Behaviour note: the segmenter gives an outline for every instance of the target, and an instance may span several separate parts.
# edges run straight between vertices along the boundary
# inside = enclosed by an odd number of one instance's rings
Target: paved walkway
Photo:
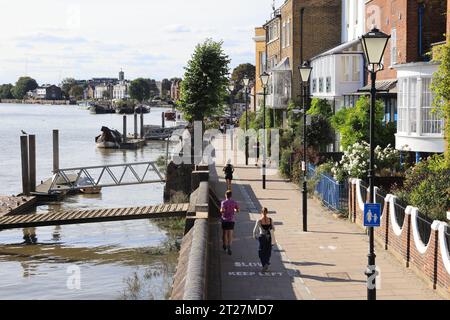
[[[318,200],[310,199],[308,203],[309,213],[309,233],[302,232],[300,211],[301,205],[301,193],[295,185],[275,176],[268,177],[266,190],[262,189],[260,167],[236,167],[233,189],[234,198],[241,205],[241,213],[238,214],[232,256],[228,256],[221,248],[219,223],[215,223],[212,229],[216,239],[214,244],[216,261],[213,265],[221,271],[217,279],[218,294],[214,298],[228,300],[254,300],[339,299],[366,299],[367,293],[365,270],[367,265],[368,239],[363,229],[345,220],[334,218],[331,212],[322,207]],[[381,287],[377,292],[378,299],[411,300],[442,299],[411,271],[402,266],[399,261],[377,246],[377,264],[381,273]],[[267,207],[275,223],[277,245],[272,255],[272,263],[269,272],[262,274],[257,251],[258,243],[252,237],[253,228],[262,206]],[[221,167],[216,167],[218,174],[213,172],[211,178],[212,186],[221,200],[226,190]]]

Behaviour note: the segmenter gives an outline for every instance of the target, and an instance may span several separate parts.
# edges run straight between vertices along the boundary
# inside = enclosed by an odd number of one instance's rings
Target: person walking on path
[[[228,160],[227,164],[223,169],[224,175],[225,173],[225,178],[227,185],[227,190],[231,190],[232,188],[232,184],[234,169],[233,165],[231,164],[231,160]]]
[[[226,193],[226,199],[221,204],[221,215],[223,235],[223,249],[230,255],[232,254],[231,247],[233,240],[233,233],[235,225],[235,214],[240,211],[238,203],[232,199],[232,191],[228,190]]]
[[[255,227],[253,231],[253,238],[259,241],[259,256],[261,263],[263,267],[262,271],[264,272],[268,271],[270,263],[271,256],[272,250],[272,246],[275,242],[274,233],[275,230],[272,219],[268,217],[268,209],[263,207],[261,214],[261,218],[256,222]]]

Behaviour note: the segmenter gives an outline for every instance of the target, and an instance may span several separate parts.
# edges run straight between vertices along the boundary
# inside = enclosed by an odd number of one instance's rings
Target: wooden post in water
[[[29,175],[30,191],[35,193],[36,189],[36,142],[35,135],[29,135]]]
[[[169,138],[167,138],[166,141],[166,171],[167,169],[169,158]]]
[[[123,117],[123,143],[126,143],[127,141],[127,117],[125,114]]]
[[[137,139],[138,137],[138,116],[136,112],[134,114],[134,139]]]
[[[141,139],[144,139],[144,116],[142,111],[141,110],[140,119],[140,135]]]
[[[165,128],[165,114],[166,113],[162,112],[162,128]]]
[[[59,169],[59,130],[53,130],[53,172],[56,173]]]
[[[30,194],[30,189],[29,168],[28,147],[28,137],[26,136],[22,136],[20,137],[21,149],[21,153],[22,175],[22,186],[23,194],[27,196],[31,195]]]

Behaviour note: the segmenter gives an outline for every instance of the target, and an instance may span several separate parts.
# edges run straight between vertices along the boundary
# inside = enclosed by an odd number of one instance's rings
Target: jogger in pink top
[[[223,234],[223,249],[228,252],[229,255],[232,255],[231,246],[233,239],[233,232],[235,224],[235,213],[239,212],[239,206],[237,202],[230,198],[233,196],[231,191],[226,191],[226,200],[221,203],[221,215]]]

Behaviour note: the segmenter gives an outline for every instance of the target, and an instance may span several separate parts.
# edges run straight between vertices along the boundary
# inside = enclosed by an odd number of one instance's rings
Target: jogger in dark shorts
[[[223,249],[230,255],[232,254],[231,247],[233,239],[233,232],[235,225],[235,213],[240,211],[239,206],[232,198],[232,193],[230,190],[226,192],[226,200],[222,202],[221,207],[221,217],[223,233]]]
[[[231,163],[231,160],[229,160],[227,164],[223,169],[223,171],[225,174],[225,178],[227,185],[227,189],[230,190],[231,190],[232,186],[232,182],[233,178],[234,168]]]

